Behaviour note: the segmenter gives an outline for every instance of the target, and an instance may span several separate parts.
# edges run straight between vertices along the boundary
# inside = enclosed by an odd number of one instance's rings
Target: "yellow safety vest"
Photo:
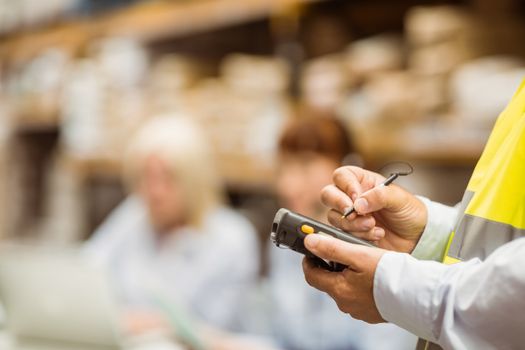
[[[464,195],[460,208],[460,213],[453,231],[450,236],[443,260],[444,264],[450,264],[476,257],[483,259],[500,246],[525,235],[525,79],[506,108],[499,116],[483,152],[475,168]],[[420,340],[417,349],[440,349],[439,345]]]

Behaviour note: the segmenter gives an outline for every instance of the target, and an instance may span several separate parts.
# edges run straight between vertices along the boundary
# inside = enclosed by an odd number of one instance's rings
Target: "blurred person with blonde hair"
[[[132,139],[124,159],[124,180],[131,194],[113,211],[87,244],[86,251],[108,269],[124,308],[126,326],[131,333],[141,333],[159,328],[166,329],[175,309],[209,326],[230,330],[235,329],[243,292],[256,279],[258,272],[258,248],[254,230],[247,220],[223,204],[220,181],[214,167],[210,148],[201,130],[188,119],[176,116],[162,116],[153,119],[143,126]]]
[[[273,303],[272,322],[276,339],[280,345],[286,349],[293,350],[402,349],[414,347],[417,338],[394,325],[369,325],[341,313],[336,304],[328,295],[311,288],[305,283],[301,266],[303,256],[292,251],[280,249],[272,245],[269,252],[269,282]],[[294,119],[285,127],[278,144],[278,171],[276,185],[277,196],[280,206],[326,223],[327,210],[322,204],[319,194],[323,187],[331,182],[333,171],[343,163],[356,163],[361,161],[360,155],[356,154],[344,126],[334,116],[322,114],[310,114],[303,112],[303,116]]]

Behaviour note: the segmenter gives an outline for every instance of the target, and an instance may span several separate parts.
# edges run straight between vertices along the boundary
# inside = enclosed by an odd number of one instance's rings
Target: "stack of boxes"
[[[261,184],[267,183],[273,167],[276,141],[284,123],[290,114],[291,104],[287,95],[289,83],[289,68],[285,62],[277,58],[235,54],[225,58],[221,64],[219,77],[204,79],[187,92],[184,104],[184,114],[196,118],[208,135],[215,152],[220,171],[230,182]]]
[[[391,123],[400,126],[405,122],[447,115],[456,114],[458,73],[463,67],[479,58],[496,52],[493,43],[509,40],[514,36],[503,36],[496,38],[495,34],[487,35],[492,29],[488,30],[480,16],[461,7],[451,6],[434,6],[430,7],[415,7],[406,14],[404,41],[399,40],[397,44],[389,46],[387,42],[373,38],[363,40],[350,44],[348,59],[352,67],[360,67],[355,62],[363,62],[364,68],[354,70],[354,75],[363,82],[362,87],[353,91],[344,108],[344,113],[354,119]],[[512,60],[512,67],[520,66],[514,58],[495,59],[504,71]],[[512,90],[517,87],[511,82]],[[515,35],[521,32],[516,30]]]

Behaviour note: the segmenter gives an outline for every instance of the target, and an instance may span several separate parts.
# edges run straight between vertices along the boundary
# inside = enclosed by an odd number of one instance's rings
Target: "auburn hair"
[[[312,153],[324,156],[334,160],[334,161],[340,164],[348,154],[354,152],[354,148],[347,132],[341,121],[331,116],[316,116],[308,115],[304,117],[292,119],[285,128],[280,138],[278,145],[279,154],[297,154]]]

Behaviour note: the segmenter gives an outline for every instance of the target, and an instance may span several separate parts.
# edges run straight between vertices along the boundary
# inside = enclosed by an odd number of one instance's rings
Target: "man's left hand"
[[[327,293],[333,298],[342,312],[350,314],[354,318],[371,323],[378,323],[385,322],[378,310],[373,295],[373,287],[375,271],[381,257],[387,251],[377,248],[372,248],[348,243],[331,237],[314,234],[305,237],[305,245],[307,249],[320,258],[347,265],[346,269],[341,272],[331,272],[316,266],[310,259],[305,258],[303,262],[303,268],[306,280],[311,286]]]

